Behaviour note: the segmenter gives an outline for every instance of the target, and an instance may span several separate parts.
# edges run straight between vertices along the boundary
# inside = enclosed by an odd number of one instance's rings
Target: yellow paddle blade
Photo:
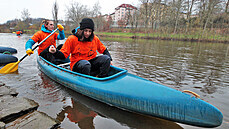
[[[16,61],[18,62],[10,63],[6,65],[1,69],[0,68],[0,73],[4,73],[5,74],[15,72],[17,69],[18,71],[18,65],[20,62],[21,61]]]

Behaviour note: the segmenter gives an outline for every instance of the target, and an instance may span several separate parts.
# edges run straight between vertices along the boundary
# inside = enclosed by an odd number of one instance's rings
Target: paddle
[[[10,63],[6,65],[1,69],[0,68],[0,73],[4,73],[5,74],[9,73],[14,72],[18,69],[18,65],[22,60],[28,56],[28,54],[26,54],[26,55],[22,57],[19,61],[11,63]],[[44,39],[36,46],[31,50],[33,51],[41,44],[46,40],[58,30],[58,28],[56,29]]]

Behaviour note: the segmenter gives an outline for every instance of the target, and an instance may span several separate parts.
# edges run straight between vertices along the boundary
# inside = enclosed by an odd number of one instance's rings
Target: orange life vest
[[[78,38],[76,36],[72,35],[68,37],[68,38],[64,44],[60,51],[64,54],[65,58],[67,58],[71,53],[70,59],[71,63],[70,64],[71,69],[72,69],[74,64],[80,60],[90,60],[96,57],[97,53],[97,50],[101,55],[105,50],[106,48],[101,42],[97,36],[94,36],[93,40],[91,41],[78,41]]]

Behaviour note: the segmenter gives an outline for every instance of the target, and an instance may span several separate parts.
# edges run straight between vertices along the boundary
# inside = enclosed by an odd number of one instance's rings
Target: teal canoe
[[[134,112],[170,120],[176,122],[203,127],[216,127],[221,125],[223,117],[222,113],[218,109],[212,105],[200,99],[193,96],[151,81],[142,78],[132,74],[128,73],[128,71],[114,66],[112,66],[108,77],[100,78],[95,77],[74,72],[66,68],[61,65],[57,66],[47,61],[41,57],[38,57],[37,61],[40,70],[49,77],[55,81],[84,95],[99,101],[122,109],[127,110]]]
[[[18,58],[12,55],[4,54],[0,53],[0,65],[5,65],[9,63],[17,62],[18,60]]]
[[[7,53],[13,54],[17,53],[17,50],[15,48],[7,47],[0,46],[0,53],[5,53],[9,54]]]

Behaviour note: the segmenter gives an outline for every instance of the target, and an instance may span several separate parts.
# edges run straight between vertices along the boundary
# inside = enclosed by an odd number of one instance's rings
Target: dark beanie
[[[92,29],[93,32],[94,30],[94,23],[92,19],[88,18],[86,18],[82,19],[82,21],[80,23],[80,30],[87,29],[85,28]]]

